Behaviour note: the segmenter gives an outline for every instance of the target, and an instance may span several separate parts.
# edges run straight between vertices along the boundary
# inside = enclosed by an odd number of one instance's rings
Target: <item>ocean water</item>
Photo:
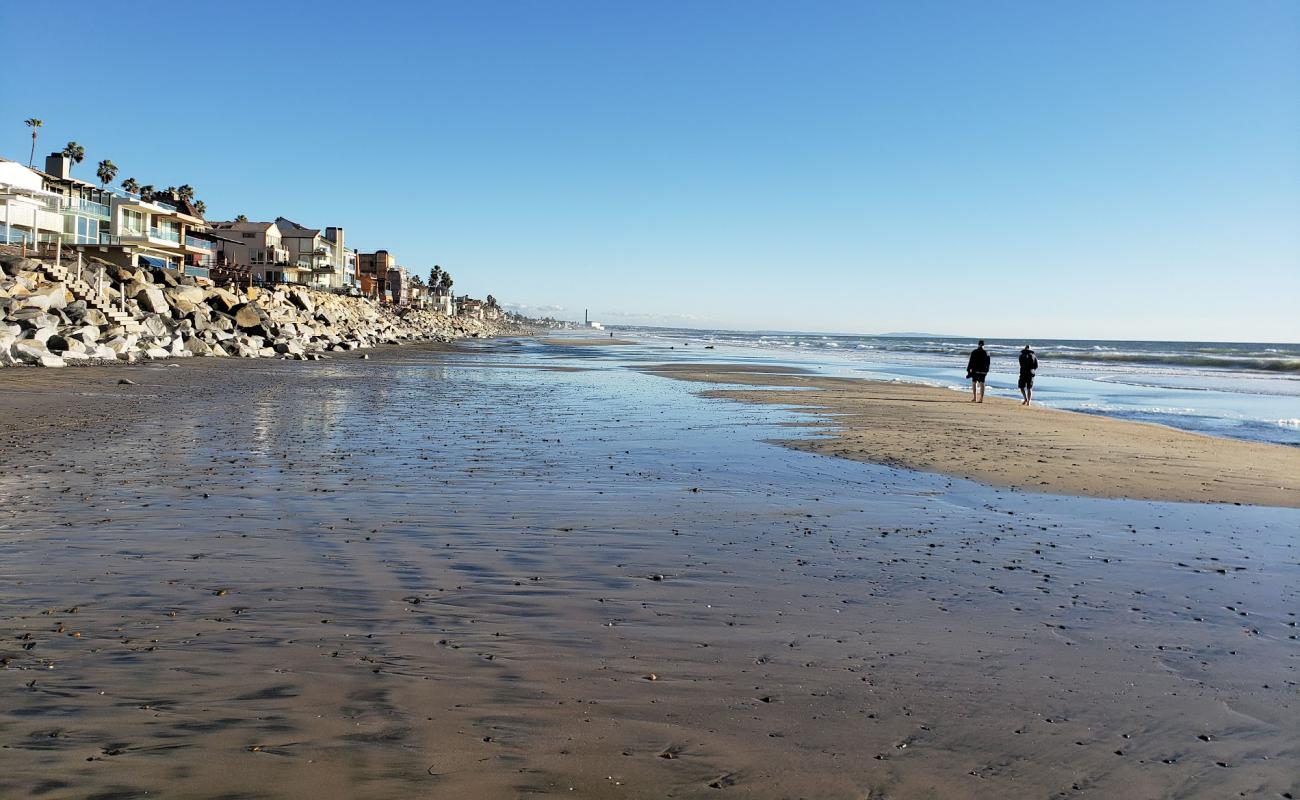
[[[1212,435],[1300,446],[1300,344],[1078,340],[1029,341],[1040,361],[1034,401],[1046,406],[1148,422]],[[966,390],[965,367],[968,353],[977,343],[967,338],[919,336],[876,336],[631,327],[615,329],[637,335],[641,340],[681,350],[695,348],[702,360],[721,356],[808,364],[833,374],[921,383]],[[992,357],[989,392],[1018,398],[1016,355],[1027,341],[989,339],[985,343]]]

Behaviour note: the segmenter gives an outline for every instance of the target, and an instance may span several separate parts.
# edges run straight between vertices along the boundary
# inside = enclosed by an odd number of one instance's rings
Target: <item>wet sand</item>
[[[764,387],[757,389],[723,389],[704,392],[705,396],[796,407],[813,411],[827,423],[830,436],[783,441],[789,446],[821,454],[960,477],[1025,490],[1100,497],[1300,507],[1300,448],[1210,437],[1164,427],[1035,406],[1025,407],[1017,400],[986,396],[984,404],[971,403],[969,395],[937,387],[792,373],[788,369],[720,364],[666,364],[646,368],[650,373],[683,380]]]
[[[638,343],[633,340],[610,338],[592,337],[575,337],[571,338],[547,337],[538,340],[543,344],[552,346],[571,347],[602,346],[615,346],[634,345]]]
[[[415,346],[373,353],[372,360],[301,363],[238,361],[0,373],[0,547],[0,659],[0,797],[440,798],[529,796],[830,798],[1277,797],[1300,791],[1296,696],[1297,514],[1288,510],[1078,499],[1024,494],[788,450],[754,440],[789,420],[779,409],[695,399],[689,386],[586,360],[578,372],[494,368],[529,356],[469,345],[461,355]]]

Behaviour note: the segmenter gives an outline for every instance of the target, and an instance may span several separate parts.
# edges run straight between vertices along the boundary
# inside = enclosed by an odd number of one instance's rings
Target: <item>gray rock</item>
[[[131,296],[140,306],[143,310],[157,314],[170,313],[170,308],[163,291],[154,286],[144,286]]]
[[[39,340],[24,339],[13,342],[10,348],[11,355],[23,363],[32,364],[38,363],[40,359],[51,354],[43,341]]]
[[[108,325],[109,321],[105,314],[100,309],[88,308],[81,317],[81,321],[88,325],[103,326]]]

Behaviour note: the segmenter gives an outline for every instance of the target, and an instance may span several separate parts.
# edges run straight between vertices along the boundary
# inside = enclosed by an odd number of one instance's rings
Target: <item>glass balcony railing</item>
[[[215,242],[190,236],[185,236],[185,245],[189,248],[197,249],[207,251],[215,251]]]
[[[63,210],[72,212],[85,214],[100,217],[106,219],[110,217],[110,210],[108,205],[92,201],[82,198],[63,198]]]
[[[178,231],[164,228],[153,228],[151,227],[149,231],[150,238],[152,238],[179,244],[180,238]]]

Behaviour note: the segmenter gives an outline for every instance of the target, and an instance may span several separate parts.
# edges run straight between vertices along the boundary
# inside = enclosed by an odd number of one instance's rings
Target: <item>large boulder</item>
[[[88,308],[82,316],[81,321],[86,324],[103,327],[109,323],[107,316],[101,310],[93,308]]]
[[[179,285],[178,276],[170,270],[159,268],[152,269],[153,282],[168,287],[174,287]]]
[[[160,338],[168,335],[169,331],[167,326],[159,315],[152,314],[145,317],[140,323],[143,332],[154,337]]]
[[[211,354],[212,348],[204,341],[196,337],[191,336],[184,339],[183,343],[184,349],[196,356],[207,356]]]
[[[306,289],[300,288],[293,288],[289,293],[289,301],[304,312],[309,315],[313,313],[315,305],[311,295]]]
[[[205,291],[206,298],[213,307],[225,312],[230,312],[240,305],[240,301],[236,294],[220,287],[211,287]]]
[[[138,285],[141,287],[133,294],[128,293],[139,305],[145,311],[157,314],[170,313],[170,307],[162,290],[152,285]]]
[[[34,289],[25,297],[19,298],[22,306],[46,311],[52,309],[63,309],[67,303],[67,292],[62,283],[44,285]]]
[[[42,341],[28,339],[15,341],[9,349],[12,356],[23,363],[44,366],[64,366],[63,359],[50,351]]]
[[[265,310],[255,303],[249,302],[239,306],[234,310],[233,317],[234,324],[240,329],[261,335],[268,335],[271,322]]]
[[[202,288],[191,285],[179,285],[165,290],[166,296],[171,299],[182,299],[194,305],[198,305],[204,303],[206,298],[206,293]]]

